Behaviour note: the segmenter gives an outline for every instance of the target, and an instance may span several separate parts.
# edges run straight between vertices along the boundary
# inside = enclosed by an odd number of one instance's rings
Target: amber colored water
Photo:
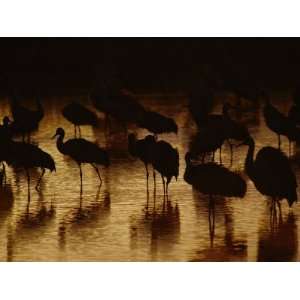
[[[57,126],[65,127],[67,139],[74,136],[73,126],[63,118],[60,111],[71,98],[51,99],[44,99],[46,114],[37,133],[33,135],[33,141],[53,156],[57,166],[57,172],[51,174],[47,172],[43,181],[41,192],[36,192],[34,186],[40,171],[34,169],[31,173],[32,180],[30,204],[28,199],[25,173],[8,169],[8,181],[6,186],[0,190],[0,261],[258,261],[278,260],[291,261],[299,260],[298,252],[299,244],[298,240],[300,207],[297,203],[290,209],[285,201],[282,205],[282,218],[275,225],[270,223],[269,203],[256,189],[243,172],[243,166],[246,153],[246,147],[235,148],[233,168],[245,178],[248,186],[245,199],[230,199],[218,198],[216,201],[214,234],[209,231],[208,212],[208,198],[195,191],[183,179],[185,166],[184,157],[190,141],[196,130],[186,107],[187,102],[184,97],[178,96],[149,95],[141,97],[142,103],[147,107],[174,118],[179,126],[178,136],[170,134],[159,137],[168,141],[178,148],[180,155],[180,173],[178,182],[172,181],[169,191],[169,201],[163,205],[163,193],[161,181],[157,180],[156,195],[153,189],[153,181],[150,176],[148,195],[146,190],[145,170],[141,162],[129,156],[127,150],[127,133],[117,122],[112,122],[110,131],[105,134],[103,116],[99,114],[101,120],[98,128],[82,127],[82,136],[89,140],[96,141],[110,152],[112,164],[107,170],[100,168],[104,181],[100,189],[97,176],[91,166],[83,166],[83,195],[80,199],[79,171],[76,164],[59,153],[52,137]],[[256,111],[245,120],[256,142],[256,150],[267,145],[277,146],[276,136],[265,126],[261,111]],[[280,100],[288,96],[281,94],[272,100],[282,112],[287,112],[290,104],[281,104]],[[293,148],[292,164],[299,179],[299,165],[297,161],[296,148]],[[6,98],[0,104],[0,115],[4,115],[10,110]],[[223,152],[223,162],[229,168],[229,148],[225,146]],[[131,126],[128,131],[137,133],[140,138],[148,132]],[[283,149],[287,154],[288,142],[283,137]],[[220,111],[220,105],[216,105],[215,112]]]

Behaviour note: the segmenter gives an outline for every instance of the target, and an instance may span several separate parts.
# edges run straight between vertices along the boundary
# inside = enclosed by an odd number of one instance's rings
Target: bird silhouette
[[[108,90],[110,91],[93,92],[90,96],[94,105],[96,109],[106,114],[111,116],[117,120],[126,124],[129,123],[137,123],[140,119],[144,112],[144,108],[135,98],[132,94],[127,92],[123,90]]]
[[[75,135],[76,138],[77,129],[78,127],[79,134],[81,137],[81,133],[80,126],[85,125],[97,126],[96,125],[98,120],[96,114],[80,104],[78,102],[72,101],[72,102],[64,107],[62,113],[65,118],[74,125],[74,129]]]
[[[240,175],[229,170],[223,166],[213,163],[209,163],[194,165],[192,163],[192,156],[190,152],[187,152],[185,158],[186,163],[186,167],[184,175],[184,180],[202,193],[208,195],[212,199],[213,196],[236,197],[243,198],[245,195],[247,186],[245,182]]]
[[[277,203],[280,210],[279,200],[287,199],[290,208],[296,200],[297,202],[297,184],[295,174],[294,174],[287,158],[280,150],[272,147],[262,147],[257,154],[254,161],[255,141],[250,137],[242,143],[248,146],[248,150],[245,162],[245,171],[254,184],[258,191],[264,195],[271,197],[273,199],[273,203]]]
[[[12,141],[5,147],[6,149],[4,159],[8,165],[12,165],[13,167],[25,169],[27,177],[28,185],[28,192],[30,188],[30,177],[29,170],[32,168],[41,168],[42,173],[36,185],[36,189],[38,190],[46,169],[50,170],[51,172],[56,170],[54,161],[51,155],[41,149],[37,146],[29,143]]]
[[[144,163],[146,171],[147,183],[147,188],[148,186],[148,180],[149,176],[148,165],[152,164],[153,158],[153,150],[155,146],[156,141],[154,136],[150,135],[149,135],[142,139],[137,139],[135,133],[134,135],[133,133],[128,135],[128,148],[129,152],[133,157],[137,157]]]
[[[179,155],[178,150],[172,147],[172,145],[165,141],[156,141],[153,151],[152,164],[153,168],[160,173],[163,183],[164,195],[168,196],[168,186],[173,176],[177,180],[179,173]],[[165,180],[166,177],[166,182]]]
[[[171,118],[166,117],[161,114],[157,112],[151,111],[144,111],[144,113],[139,115],[141,116],[140,117],[137,123],[138,126],[146,129],[152,133],[156,136],[159,134],[164,133],[169,133],[173,132],[177,134],[178,130],[178,127],[174,120]]]
[[[223,131],[219,131],[217,128],[213,127],[208,127],[199,131],[196,135],[191,141],[189,146],[189,150],[194,158],[200,158],[204,163],[205,159],[205,158],[208,154],[213,153],[213,161],[214,159],[215,153],[219,148],[220,154],[220,164],[222,161],[221,149],[225,139],[225,132]]]
[[[63,128],[57,128],[56,132],[53,138],[58,137],[56,142],[57,148],[62,154],[70,156],[78,165],[80,170],[80,175],[81,191],[82,193],[82,171],[81,164],[86,163],[90,164],[95,170],[101,183],[102,181],[98,167],[98,165],[103,165],[108,168],[109,164],[109,158],[108,153],[97,145],[91,142],[81,138],[70,139],[64,143],[65,132]]]
[[[25,107],[20,104],[18,99],[14,95],[11,102],[11,111],[14,121],[14,122],[10,124],[12,135],[22,135],[23,141],[25,140],[25,136],[27,135],[29,141],[31,132],[32,132],[38,129],[39,122],[41,121],[44,116],[44,111],[38,96],[36,99],[37,110],[31,110]]]
[[[290,153],[291,143],[293,141],[300,141],[300,129],[297,128],[294,122],[293,122],[287,117],[276,109],[271,103],[269,98],[266,94],[265,97],[265,105],[263,111],[265,120],[267,127],[275,133],[277,134],[278,138],[278,147],[280,150],[281,144],[281,135],[283,135],[287,137],[289,141],[289,151]]]
[[[215,228],[215,205],[214,196],[231,197],[235,197],[244,198],[247,188],[246,182],[242,179],[240,175],[229,170],[223,166],[213,163],[209,163],[194,165],[192,162],[192,156],[190,152],[187,152],[185,156],[186,166],[184,176],[184,180],[194,188],[204,194],[209,196],[209,231],[212,244]]]
[[[249,137],[249,132],[246,126],[232,119],[231,118],[229,112],[230,109],[233,108],[229,103],[225,103],[223,106],[224,126],[224,131],[225,131],[224,135],[229,144],[230,148],[231,156],[231,163],[232,165],[233,157],[233,146],[231,140],[238,141],[236,142],[241,142],[245,140],[245,139]]]

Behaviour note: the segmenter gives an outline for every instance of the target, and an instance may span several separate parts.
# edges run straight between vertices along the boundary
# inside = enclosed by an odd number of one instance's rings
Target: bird
[[[177,181],[179,173],[179,155],[178,150],[172,147],[172,145],[165,141],[161,140],[156,142],[153,150],[152,165],[154,169],[160,173],[162,179],[164,192],[164,196],[168,196],[168,186],[174,176]],[[155,172],[154,174],[154,180],[155,178]],[[166,182],[165,180],[166,177]]]
[[[98,120],[96,114],[85,107],[79,103],[74,101],[72,101],[72,102],[65,106],[62,111],[63,116],[70,122],[74,125],[75,136],[76,138],[77,130],[78,127],[79,134],[81,137],[81,133],[80,126],[83,125],[87,125],[96,126]]]
[[[111,116],[117,120],[126,124],[128,123],[132,123],[136,124],[143,114],[145,110],[143,106],[137,101],[135,96],[123,89],[123,90],[117,89],[119,90],[100,91],[102,92],[96,91],[92,92],[90,96],[92,100],[94,107],[98,110],[106,114],[106,116]]]
[[[14,122],[10,125],[12,134],[17,135],[21,134],[24,142],[26,134],[29,141],[31,132],[32,132],[38,128],[39,123],[44,116],[44,112],[43,107],[38,96],[36,99],[37,110],[31,110],[21,105],[16,97],[17,96],[13,96],[11,102],[11,111],[13,118]]]
[[[287,137],[289,141],[289,153],[291,146],[291,142],[296,141],[300,141],[300,129],[298,129],[294,123],[287,117],[276,109],[271,103],[269,98],[266,94],[265,97],[265,105],[263,111],[265,121],[268,128],[272,131],[277,134],[278,138],[278,147],[280,150],[281,146],[281,135],[283,135]]]
[[[247,186],[245,181],[240,175],[236,173],[231,171],[223,166],[217,164],[212,162],[208,163],[200,164],[196,164],[196,165],[192,163],[192,154],[188,151],[185,156],[186,167],[184,175],[184,180],[194,188],[203,194],[209,196],[209,230],[212,242],[214,233],[215,223],[215,203],[214,198],[215,196],[230,197],[235,197],[242,198],[246,195]]]
[[[174,120],[163,115],[157,112],[146,110],[145,110],[143,114],[140,114],[140,117],[137,123],[138,126],[146,129],[152,133],[156,136],[159,134],[164,133],[170,133],[172,132],[177,134],[178,130],[178,127]]]
[[[224,133],[224,135],[230,147],[231,159],[231,163],[232,165],[233,157],[233,146],[231,140],[238,141],[236,142],[241,142],[245,140],[249,135],[249,132],[246,126],[232,119],[231,118],[229,114],[229,110],[233,108],[235,108],[228,103],[225,103],[223,106],[224,126],[225,135]]]
[[[257,190],[264,195],[272,198],[272,209],[277,202],[277,204],[280,210],[280,205],[279,200],[286,199],[290,207],[297,201],[297,183],[295,175],[291,167],[288,159],[281,150],[269,146],[261,148],[254,159],[255,142],[250,135],[242,144],[247,145],[248,149],[244,167],[246,173],[253,182]]]
[[[149,174],[148,167],[149,164],[152,164],[153,156],[153,149],[155,145],[156,141],[154,136],[152,135],[147,135],[145,138],[141,139],[137,139],[136,135],[132,133],[128,135],[128,148],[129,152],[133,157],[137,157],[144,163],[146,171],[147,183],[148,183]]]
[[[212,162],[207,163],[203,164],[198,164],[194,165],[192,162],[192,154],[188,151],[185,156],[186,166],[184,175],[184,179],[187,183],[192,185],[196,189],[202,193],[208,195],[212,200],[214,196],[235,197],[244,198],[247,188],[245,181],[241,176],[236,173],[229,170],[223,166],[217,164]]]
[[[5,147],[5,154],[3,158],[7,164],[17,168],[24,168],[26,172],[28,184],[28,192],[30,187],[30,178],[29,169],[34,168],[41,168],[42,173],[36,185],[36,189],[38,190],[42,179],[47,168],[51,172],[56,170],[55,162],[51,155],[41,149],[37,146],[29,143],[12,141],[12,139]]]
[[[98,167],[98,165],[103,165],[108,168],[110,162],[108,153],[104,149],[100,148],[97,144],[93,143],[82,138],[78,138],[70,139],[64,142],[65,132],[63,128],[59,127],[56,132],[53,138],[57,138],[56,143],[58,151],[65,155],[69,156],[78,164],[80,171],[80,178],[81,188],[80,190],[82,194],[82,171],[81,164],[86,163],[90,164],[95,170],[97,174],[101,185],[102,181]]]
[[[293,104],[290,109],[288,115],[289,120],[295,124],[295,126],[299,126],[300,124],[300,106],[298,105]]]
[[[189,146],[189,150],[194,158],[196,158],[200,157],[203,163],[207,154],[213,153],[213,159],[214,161],[214,156],[216,151],[219,149],[220,153],[220,163],[222,162],[222,158],[221,153],[222,146],[225,140],[225,136],[224,131],[219,131],[217,128],[213,127],[208,127],[199,131],[196,135],[191,141],[190,145]]]

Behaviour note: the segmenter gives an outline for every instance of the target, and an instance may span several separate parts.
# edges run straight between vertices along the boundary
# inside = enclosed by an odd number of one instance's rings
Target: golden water
[[[8,167],[8,183],[0,192],[0,261],[219,261],[298,260],[298,227],[300,212],[300,206],[296,203],[291,210],[284,201],[282,219],[276,225],[271,226],[268,202],[255,188],[244,174],[248,186],[246,196],[242,199],[217,199],[214,237],[209,231],[208,212],[208,202],[206,197],[195,191],[183,179],[185,166],[184,156],[191,138],[195,132],[195,127],[187,110],[185,97],[154,95],[140,98],[145,106],[174,118],[179,126],[178,136],[170,134],[159,137],[168,141],[178,148],[180,155],[180,172],[178,181],[172,181],[169,190],[169,202],[163,206],[162,181],[157,180],[156,195],[153,191],[153,181],[150,176],[149,193],[147,197],[144,165],[138,160],[131,158],[127,152],[127,134],[121,126],[113,122],[109,134],[104,134],[104,123],[100,121],[99,128],[82,127],[82,136],[91,141],[96,141],[110,152],[111,166],[106,170],[101,168],[103,182],[101,189],[93,168],[87,165],[83,167],[83,196],[80,200],[80,186],[79,171],[76,164],[58,152],[55,141],[51,139],[57,127],[63,127],[66,131],[66,139],[73,137],[74,133],[73,127],[61,115],[60,110],[71,98],[45,99],[46,114],[37,133],[33,135],[33,141],[52,155],[56,162],[57,172],[51,174],[47,172],[43,180],[41,192],[36,192],[34,187],[40,171],[31,171],[31,198],[28,204],[27,183],[24,172],[17,172]],[[256,142],[256,149],[268,145],[277,146],[276,136],[266,128],[260,111],[251,115],[247,123]],[[234,162],[232,169],[242,173],[246,150],[246,146],[234,150]],[[6,115],[9,110],[7,102],[4,98],[0,105],[0,116]],[[229,150],[225,145],[223,152],[223,163],[229,167]],[[148,131],[129,126],[128,131],[136,131],[139,137],[143,137]],[[283,106],[274,99],[274,103],[283,111],[287,112],[289,105]],[[299,179],[299,166],[294,158],[293,165]],[[288,142],[283,137],[283,149],[287,154]],[[216,105],[215,110],[220,112],[220,106]],[[277,99],[287,97],[283,95]]]

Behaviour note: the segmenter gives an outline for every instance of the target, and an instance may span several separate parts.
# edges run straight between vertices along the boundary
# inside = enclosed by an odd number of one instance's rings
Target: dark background
[[[146,91],[185,91],[198,86],[203,77],[216,79],[228,86],[266,87],[279,89],[284,88],[295,87],[299,81],[300,59],[300,38],[295,38],[1,38],[0,57],[0,86],[2,93],[7,93],[13,89],[37,90],[55,94],[60,93],[74,93],[96,86],[105,79],[109,81],[117,80],[123,87]]]

